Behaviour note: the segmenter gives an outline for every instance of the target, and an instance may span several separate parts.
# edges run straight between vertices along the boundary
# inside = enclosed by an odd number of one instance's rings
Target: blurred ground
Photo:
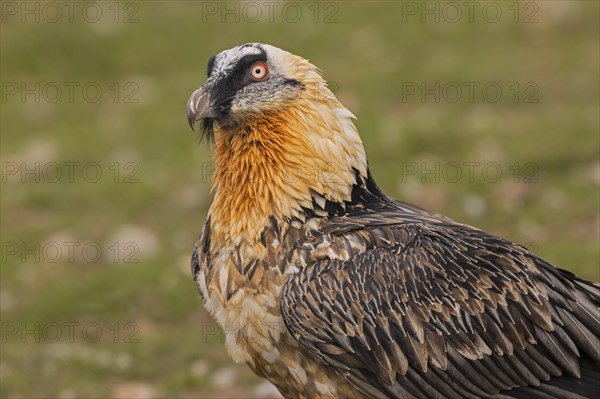
[[[0,290],[2,329],[0,396],[4,398],[215,398],[269,398],[274,391],[244,366],[235,366],[225,353],[222,334],[206,314],[190,276],[189,257],[209,206],[210,152],[189,130],[184,111],[189,94],[203,82],[207,58],[223,49],[251,41],[266,42],[307,57],[322,69],[341,101],[355,113],[376,180],[389,195],[413,202],[526,245],[554,264],[589,279],[599,280],[599,184],[599,3],[590,1],[506,2],[303,2],[74,2],[3,2],[2,7],[1,46],[1,149],[2,169],[1,222],[2,260]]]

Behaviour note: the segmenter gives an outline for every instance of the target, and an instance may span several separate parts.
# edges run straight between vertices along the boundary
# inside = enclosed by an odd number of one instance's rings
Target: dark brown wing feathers
[[[600,329],[598,310],[600,295],[598,287],[575,278],[572,274],[556,269],[520,246],[477,230],[425,212],[405,213],[400,202],[398,210],[375,213],[366,211],[356,215],[333,218],[304,243],[303,259],[306,265],[288,278],[283,292],[282,311],[286,325],[303,346],[323,362],[337,368],[367,396],[383,398],[470,398],[482,397],[549,398],[590,397],[598,391],[600,355],[598,340]],[[324,241],[336,256],[321,256],[310,250]]]

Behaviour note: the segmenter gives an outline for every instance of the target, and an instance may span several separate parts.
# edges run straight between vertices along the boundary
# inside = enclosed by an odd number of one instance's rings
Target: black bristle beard
[[[213,118],[206,118],[201,121],[200,128],[198,134],[197,138],[199,144],[204,140],[210,145],[214,145],[214,122]]]

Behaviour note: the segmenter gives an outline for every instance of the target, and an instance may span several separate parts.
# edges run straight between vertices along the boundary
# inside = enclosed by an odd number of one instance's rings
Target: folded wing
[[[347,229],[333,227],[329,233],[329,246],[349,249],[338,259],[331,254],[289,276],[283,290],[282,311],[286,325],[301,345],[324,363],[333,366],[369,398],[476,398],[480,397],[551,398],[574,398],[597,397],[600,381],[599,317],[600,291],[598,287],[553,267],[520,246],[469,227],[444,220],[437,223],[425,223],[414,220],[401,223],[366,222],[367,218]]]

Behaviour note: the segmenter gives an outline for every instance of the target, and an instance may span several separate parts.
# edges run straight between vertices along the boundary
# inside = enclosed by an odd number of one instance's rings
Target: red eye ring
[[[258,61],[251,66],[250,73],[252,78],[257,81],[262,80],[266,78],[268,74],[268,67],[266,63],[261,61]]]

